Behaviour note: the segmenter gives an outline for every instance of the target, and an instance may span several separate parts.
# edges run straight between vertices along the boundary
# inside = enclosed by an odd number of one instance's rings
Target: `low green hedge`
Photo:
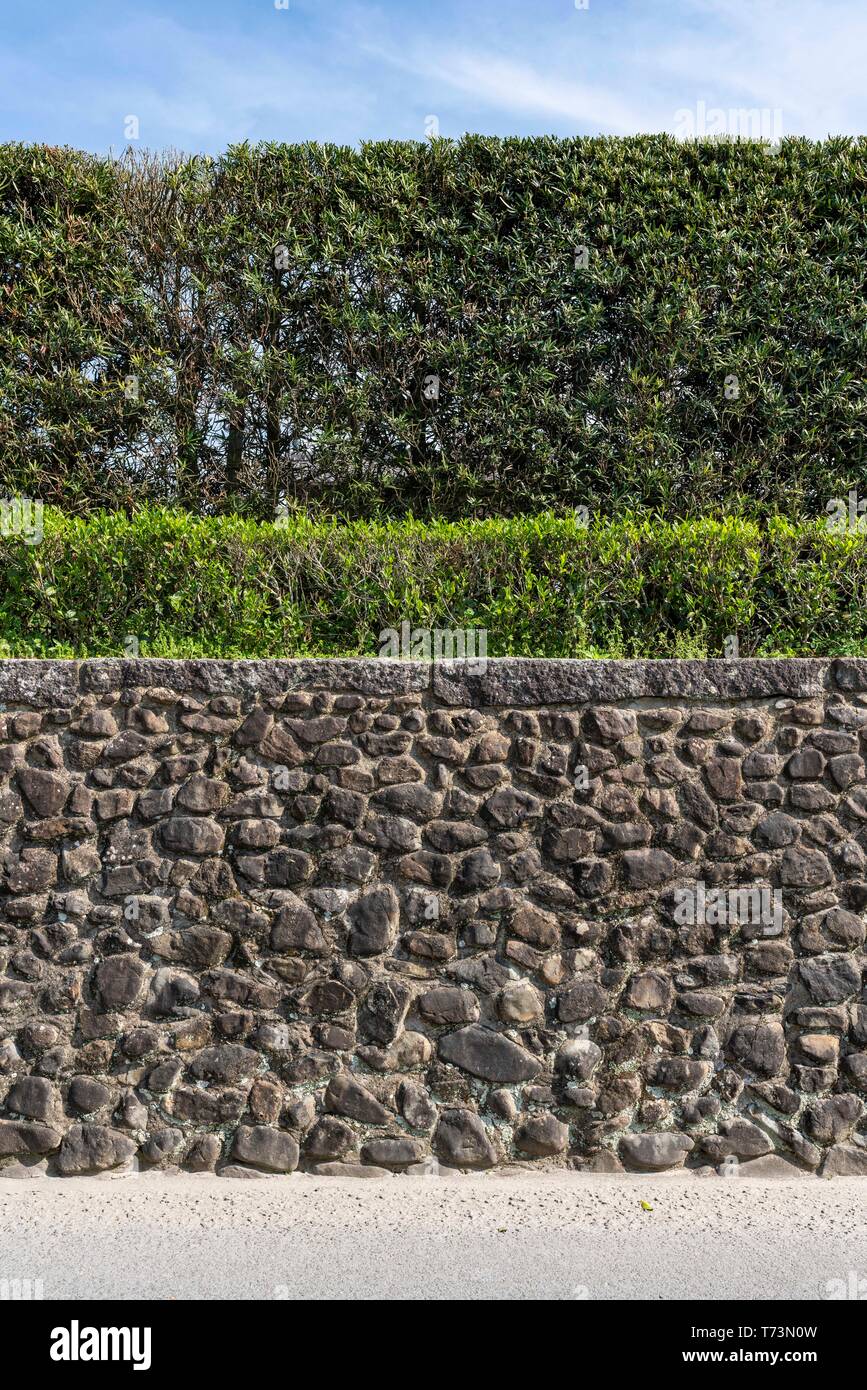
[[[487,655],[656,657],[723,656],[727,637],[737,635],[741,655],[867,655],[867,538],[829,533],[822,521],[804,525],[776,519],[762,525],[738,519],[668,523],[656,518],[629,517],[582,526],[580,517],[552,515],[459,523],[321,523],[299,514],[279,526],[235,518],[205,519],[175,512],[104,513],[83,521],[46,510],[42,542],[28,545],[19,536],[0,537],[0,655],[68,657],[122,655],[136,637],[141,655],[230,657],[378,655],[381,631],[388,628],[487,629]]]

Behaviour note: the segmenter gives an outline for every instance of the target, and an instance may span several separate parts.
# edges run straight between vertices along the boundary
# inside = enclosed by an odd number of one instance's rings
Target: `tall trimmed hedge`
[[[157,501],[205,513],[240,511],[263,518],[300,504],[343,515],[489,516],[584,505],[599,513],[646,506],[673,518],[710,510],[818,515],[830,497],[863,483],[867,456],[867,141],[788,141],[776,155],[754,142],[680,142],[658,136],[623,139],[466,139],[454,142],[234,147],[220,157],[114,163],[60,148],[0,145],[0,485],[76,511]]]
[[[135,636],[142,655],[227,657],[380,655],[380,634],[389,628],[486,629],[489,656],[727,656],[726,637],[737,636],[741,655],[867,655],[867,534],[834,535],[820,523],[798,525],[780,518],[764,524],[739,519],[668,522],[635,517],[583,527],[573,518],[545,516],[454,523],[387,522],[315,523],[301,517],[282,526],[235,518],[204,518],[163,511],[140,511],[129,519],[115,512],[83,519],[46,512],[42,543],[29,545],[19,538],[0,539],[0,656],[122,656]]]

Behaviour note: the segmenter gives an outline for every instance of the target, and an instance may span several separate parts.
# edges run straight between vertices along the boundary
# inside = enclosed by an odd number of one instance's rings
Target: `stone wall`
[[[867,1172],[867,1005],[863,991],[867,861],[867,662],[558,662],[491,660],[486,672],[385,662],[0,662],[0,1166],[65,1174],[149,1165],[230,1171],[418,1171],[546,1162],[590,1169],[759,1166],[788,1162],[824,1174]]]

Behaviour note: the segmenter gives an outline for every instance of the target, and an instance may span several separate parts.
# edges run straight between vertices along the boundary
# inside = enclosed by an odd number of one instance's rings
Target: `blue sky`
[[[435,116],[440,134],[621,134],[677,129],[685,108],[762,108],[779,113],[784,134],[867,134],[867,5],[864,0],[589,0],[585,10],[568,0],[292,0],[284,10],[265,0],[0,0],[0,138],[73,145],[98,152],[124,148],[127,117],[138,117],[138,146],[212,152],[239,140],[324,140],[350,144],[366,139],[424,139]]]

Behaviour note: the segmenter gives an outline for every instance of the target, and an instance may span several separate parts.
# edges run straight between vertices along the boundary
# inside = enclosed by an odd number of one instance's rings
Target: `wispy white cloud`
[[[138,63],[131,75],[104,80],[102,90],[104,102],[127,104],[130,111],[141,111],[143,139],[149,139],[145,127],[162,132],[176,131],[178,139],[221,144],[250,137],[301,139],[308,138],[307,123],[312,112],[321,113],[324,103],[332,117],[365,121],[370,103],[370,89],[352,79],[336,61],[329,72],[323,72],[315,48],[287,27],[280,29],[281,15],[277,14],[273,41],[264,42],[261,36],[233,35],[230,43],[206,32],[193,30],[173,20],[132,24],[115,42],[115,46],[140,52],[144,46],[155,55],[154,65]]]
[[[123,143],[123,117],[138,115],[143,145],[213,150],[242,139],[359,141],[374,138],[424,138],[424,115],[437,112],[444,133],[626,133],[676,129],[678,111],[702,101],[710,106],[782,109],[784,132],[820,137],[830,133],[867,133],[867,4],[860,0],[764,0],[591,0],[587,11],[576,11],[570,0],[438,0],[435,9],[389,0],[292,0],[288,11],[276,11],[269,0],[191,0],[185,16],[167,0],[138,0],[134,8],[118,7],[113,0],[79,0],[75,6],[54,6],[51,26],[40,24],[32,7],[8,23],[0,56],[0,136],[104,148]]]
[[[454,52],[432,61],[425,59],[418,62],[380,50],[370,50],[382,60],[425,78],[429,83],[467,94],[475,103],[522,115],[545,116],[572,123],[582,128],[594,127],[614,133],[626,133],[644,128],[645,112],[613,89],[555,75],[495,54],[479,52]]]
[[[47,43],[39,53],[0,53],[0,84],[6,89],[0,103],[6,110],[6,124],[25,109],[39,139],[69,140],[68,129],[73,124],[99,135],[99,147],[123,145],[125,117],[138,116],[142,146],[214,150],[244,139],[278,139],[337,138],[341,126],[365,125],[374,101],[371,85],[345,66],[338,47],[331,46],[324,60],[321,45],[291,27],[281,12],[274,12],[272,35],[197,28],[164,15],[144,13],[125,18],[103,33],[88,53],[86,35],[68,36],[60,51]],[[32,97],[35,84],[50,95],[37,104]]]
[[[513,25],[492,39],[463,31],[460,44],[433,53],[431,44],[388,42],[367,45],[372,57],[416,77],[430,102],[462,95],[478,110],[523,119],[530,117],[553,120],[559,132],[567,125],[581,132],[600,130],[618,134],[675,129],[677,111],[701,101],[726,108],[753,107],[780,109],[786,132],[821,137],[829,133],[867,133],[867,97],[863,75],[867,51],[867,7],[854,0],[747,0],[680,0],[642,12],[624,5],[618,17],[591,0],[591,8],[572,29],[560,25],[555,36],[529,24],[523,34]]]
[[[675,83],[682,90],[721,92],[730,104],[744,103],[782,109],[789,130],[819,138],[829,133],[867,134],[867,96],[863,74],[867,59],[867,8],[858,0],[753,0],[742,5],[731,0],[683,0],[685,20],[701,20],[672,43],[661,43],[652,55],[656,81]]]

